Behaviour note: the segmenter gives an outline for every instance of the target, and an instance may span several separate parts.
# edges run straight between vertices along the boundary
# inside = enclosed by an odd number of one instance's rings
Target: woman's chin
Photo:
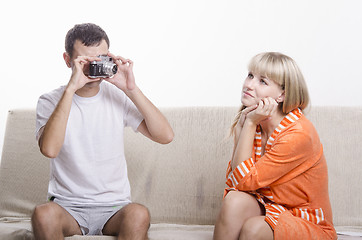
[[[252,101],[249,99],[242,98],[241,101],[242,105],[246,107],[247,107],[257,104],[257,102],[253,101]]]

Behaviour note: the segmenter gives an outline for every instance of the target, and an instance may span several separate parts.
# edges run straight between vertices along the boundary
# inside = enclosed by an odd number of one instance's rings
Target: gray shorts
[[[125,206],[130,203],[126,203],[122,205],[116,206],[108,206],[110,207],[100,206],[96,207],[92,206],[91,207],[85,206],[75,206],[69,203],[62,202],[55,198],[51,200],[59,205],[64,208],[67,212],[73,216],[73,217],[78,223],[83,235],[103,235],[102,232],[104,226],[112,216],[118,212],[121,208]]]

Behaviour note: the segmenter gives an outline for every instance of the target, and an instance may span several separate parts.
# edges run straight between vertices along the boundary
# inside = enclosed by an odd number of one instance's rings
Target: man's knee
[[[32,224],[33,231],[36,238],[37,239],[51,239],[53,235],[54,236],[59,236],[62,232],[61,226],[59,223],[60,216],[59,211],[59,207],[54,203],[47,203],[42,205],[36,206],[33,212],[31,220]]]
[[[143,205],[134,203],[133,205],[129,207],[133,208],[130,211],[129,215],[132,216],[132,221],[134,221],[134,224],[139,226],[140,227],[145,228],[143,227],[149,228],[150,222],[150,214],[148,209],[144,206]]]
[[[38,225],[51,225],[54,220],[59,219],[57,215],[57,205],[56,207],[54,203],[49,203],[41,205],[35,207],[35,208],[32,215],[32,223]]]

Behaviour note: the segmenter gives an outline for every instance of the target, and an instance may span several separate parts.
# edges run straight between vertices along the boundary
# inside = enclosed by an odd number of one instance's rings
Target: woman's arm
[[[278,104],[274,99],[270,98],[266,98],[260,100],[257,106],[251,106],[245,109],[246,110],[242,127],[240,131],[239,137],[238,137],[236,146],[234,147],[234,151],[231,166],[233,170],[240,164],[244,161],[251,158],[253,150],[254,140],[257,125],[274,115],[274,114],[277,109]],[[242,120],[243,115],[242,113],[241,118]]]
[[[273,139],[267,151],[254,163],[253,158],[247,159],[241,162],[232,172],[229,166],[229,173],[227,177],[227,185],[243,191],[250,191],[269,186],[281,184],[301,174],[316,164],[323,156],[323,150],[317,134],[312,124],[304,117],[293,111],[294,112],[280,122],[281,127],[276,135],[273,135]]]
[[[231,165],[232,170],[233,170],[243,161],[252,157],[253,146],[254,142],[254,138],[257,126],[256,124],[251,121],[247,119],[246,120],[240,130],[240,131],[238,139],[235,138],[235,142],[233,155]]]
[[[272,148],[267,152],[253,165],[248,164],[248,159],[242,163],[249,169],[245,175],[244,167],[240,170],[244,171],[244,176],[239,172],[239,167],[232,172],[232,177],[236,179],[234,186],[236,188],[243,191],[251,191],[276,184],[280,184],[289,180],[301,174],[314,165],[316,161],[322,157],[323,153],[320,143],[307,134],[304,130],[294,128],[282,133],[275,141]]]

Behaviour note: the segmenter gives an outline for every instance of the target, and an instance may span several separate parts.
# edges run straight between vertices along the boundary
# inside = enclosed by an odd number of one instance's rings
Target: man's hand
[[[135,82],[135,78],[133,72],[133,63],[130,59],[126,59],[120,56],[116,56],[108,52],[108,56],[112,57],[112,58],[117,66],[118,69],[116,74],[111,78],[105,78],[105,80],[113,84],[123,91],[125,92],[134,90],[136,86]]]
[[[72,91],[76,92],[77,90],[82,88],[86,84],[90,82],[99,81],[100,79],[101,78],[97,78],[93,79],[88,77],[84,74],[84,72],[89,70],[89,63],[92,61],[100,61],[101,59],[97,57],[79,56],[73,61],[72,69],[72,73],[70,81],[69,80],[68,86]]]

